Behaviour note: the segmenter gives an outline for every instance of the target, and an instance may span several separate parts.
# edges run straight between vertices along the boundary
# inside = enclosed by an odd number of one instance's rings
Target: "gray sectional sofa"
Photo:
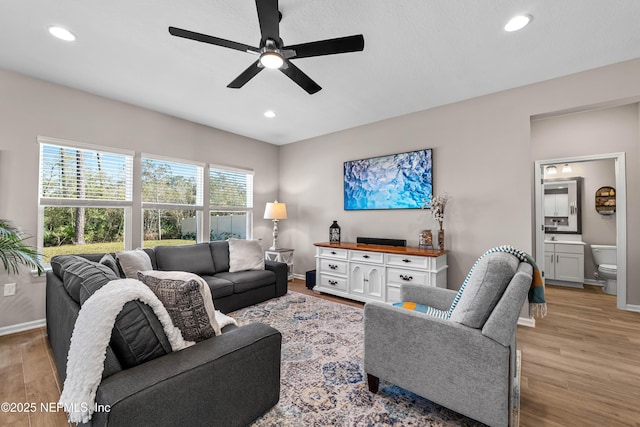
[[[275,328],[262,324],[252,324],[241,327],[230,325],[223,328],[223,333],[176,352],[171,352],[171,347],[159,321],[149,306],[138,301],[129,301],[118,315],[107,350],[102,379],[96,394],[96,403],[111,410],[95,412],[89,424],[95,426],[152,425],[156,426],[207,425],[241,426],[248,424],[275,405],[279,401],[280,383],[281,334]],[[229,272],[229,251],[227,242],[212,242],[193,245],[146,249],[154,269],[186,271],[201,275],[209,285],[216,309],[226,313],[287,293],[287,264],[265,261],[265,270]],[[82,303],[107,282],[120,278],[113,269],[99,263],[104,254],[78,256],[68,255],[53,257],[51,271],[47,271],[46,292],[47,332],[61,383],[66,377],[66,361],[73,329]]]

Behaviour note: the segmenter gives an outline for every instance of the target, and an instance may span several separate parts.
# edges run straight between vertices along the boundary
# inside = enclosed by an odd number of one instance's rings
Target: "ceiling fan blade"
[[[363,35],[354,35],[350,36],[337,38],[299,44],[284,47],[283,49],[290,49],[296,52],[295,58],[313,57],[318,56],[352,52],[364,50],[364,40]]]
[[[280,43],[279,28],[279,21],[278,0],[255,0],[262,39],[261,46],[265,43],[268,38]]]
[[[169,27],[169,31],[172,35],[205,43],[211,44],[228,48],[245,52],[252,52],[257,53],[258,49],[254,47],[240,43],[235,42],[195,32],[174,27]]]
[[[287,67],[279,69],[290,78],[308,93],[311,95],[321,90],[322,88],[303,72],[289,61],[287,61]]]
[[[244,85],[261,71],[265,68],[258,67],[259,61],[256,61],[244,71],[235,79],[226,86],[229,88],[233,88],[238,89],[244,86]]]

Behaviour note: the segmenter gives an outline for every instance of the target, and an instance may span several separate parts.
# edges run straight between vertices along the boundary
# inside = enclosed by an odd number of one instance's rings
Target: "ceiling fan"
[[[362,51],[364,47],[364,39],[362,34],[293,45],[285,46],[279,35],[279,24],[281,15],[278,9],[278,0],[255,0],[261,33],[261,40],[258,48],[208,35],[174,27],[169,27],[170,34],[176,36],[258,55],[258,59],[226,87],[239,89],[265,68],[278,69],[290,78],[308,93],[313,94],[321,90],[320,86],[290,61],[294,59],[351,52]]]

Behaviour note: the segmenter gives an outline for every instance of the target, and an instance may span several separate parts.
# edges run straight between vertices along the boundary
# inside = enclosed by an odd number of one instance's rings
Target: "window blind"
[[[203,167],[192,164],[142,157],[142,203],[172,204],[194,206],[203,206]]]
[[[210,206],[218,208],[253,208],[253,172],[247,171],[227,170],[211,166],[209,171],[210,187]]]
[[[132,201],[132,184],[133,156],[125,154],[45,143],[40,142],[40,199],[77,200]]]

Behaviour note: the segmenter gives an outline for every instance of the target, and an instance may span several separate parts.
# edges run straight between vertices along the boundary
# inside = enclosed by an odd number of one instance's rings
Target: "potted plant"
[[[5,270],[9,273],[17,274],[21,265],[36,269],[39,276],[45,270],[40,260],[39,255],[36,250],[26,244],[25,241],[30,236],[25,236],[22,232],[6,220],[0,219],[0,259]]]

